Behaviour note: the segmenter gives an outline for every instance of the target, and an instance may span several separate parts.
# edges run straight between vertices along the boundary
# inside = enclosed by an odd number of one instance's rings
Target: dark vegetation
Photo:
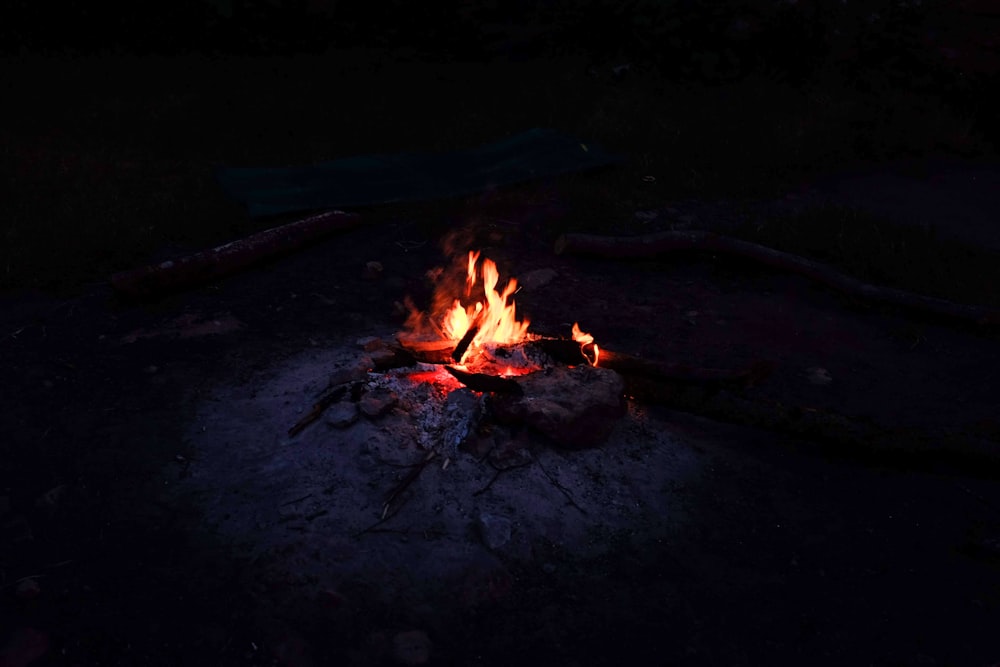
[[[191,1],[153,5],[72,3],[56,12],[39,3],[12,3],[2,20],[7,121],[0,129],[4,211],[0,249],[0,287],[62,289],[104,280],[109,272],[244,234],[275,221],[248,221],[240,209],[223,199],[211,176],[213,166],[305,163],[366,152],[455,149],[535,126],[556,126],[630,157],[624,168],[563,179],[555,184],[573,209],[563,218],[576,229],[631,231],[633,212],[685,198],[752,198],[782,193],[828,167],[926,154],[984,155],[994,152],[997,136],[986,94],[997,78],[997,54],[988,41],[993,16],[982,17],[952,1],[870,3],[733,1],[705,4],[666,0],[582,3],[560,2],[328,3],[241,1],[212,3]],[[795,225],[769,225],[767,241],[854,257],[863,273],[886,261],[895,280],[903,266],[924,266],[936,253],[934,240],[912,237],[904,244],[871,243],[870,221],[848,212],[830,212],[837,228],[811,224],[822,236],[811,241],[784,238]],[[369,216],[441,217],[449,203],[368,212]]]

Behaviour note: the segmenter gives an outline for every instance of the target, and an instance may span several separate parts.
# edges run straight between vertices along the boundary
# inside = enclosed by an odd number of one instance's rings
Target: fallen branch
[[[831,288],[857,298],[889,305],[924,314],[991,327],[1000,327],[1000,311],[981,306],[962,304],[892,288],[873,285],[844,274],[829,266],[806,258],[734,238],[705,231],[670,231],[631,237],[611,237],[583,234],[565,234],[556,241],[555,250],[557,254],[593,255],[617,259],[653,257],[671,252],[706,252],[740,257],[781,270],[796,273]]]
[[[177,259],[114,274],[110,279],[113,289],[122,296],[132,299],[145,299],[211,281],[243,269],[264,259],[294,250],[331,233],[352,228],[361,224],[360,216],[333,210],[254,234],[248,237]]]

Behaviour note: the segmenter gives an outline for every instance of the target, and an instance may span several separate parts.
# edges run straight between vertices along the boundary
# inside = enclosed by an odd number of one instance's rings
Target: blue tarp
[[[245,204],[254,217],[310,210],[358,207],[397,202],[429,200],[468,195],[496,187],[600,167],[622,161],[620,157],[605,152],[597,146],[549,129],[536,128],[508,138],[472,149],[443,153],[410,153],[373,155],[345,158],[306,166],[250,168],[221,168],[216,171],[216,178],[230,197]]]

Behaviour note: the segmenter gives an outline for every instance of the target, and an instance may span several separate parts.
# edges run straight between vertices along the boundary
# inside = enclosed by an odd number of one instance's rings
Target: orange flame
[[[591,365],[597,367],[600,354],[599,346],[594,342],[594,338],[591,334],[583,332],[580,330],[578,323],[574,323],[572,329],[572,339],[581,344],[581,352]],[[593,360],[589,360],[584,349],[588,345],[592,345],[593,353]]]
[[[477,251],[469,251],[465,293],[469,296],[476,283],[477,275],[482,278],[484,299],[465,307],[457,298],[442,321],[442,330],[450,340],[459,341],[474,327],[478,328],[470,346],[470,350],[488,343],[511,344],[519,342],[524,338],[529,324],[528,320],[518,321],[515,305],[511,297],[517,292],[517,281],[511,277],[502,291],[498,292],[496,288],[499,281],[499,272],[493,260],[483,259],[478,273],[476,268],[481,253]]]

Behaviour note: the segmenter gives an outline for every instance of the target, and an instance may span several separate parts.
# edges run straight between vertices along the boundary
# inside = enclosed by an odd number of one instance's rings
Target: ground
[[[987,261],[996,232],[974,211],[990,206],[991,189],[972,189],[968,175],[996,174],[995,159],[949,156],[937,179],[920,170],[891,168],[914,186],[903,202],[919,201],[927,182],[935,183],[939,215],[911,231],[891,219],[885,200],[867,210],[850,198],[852,182],[871,184],[889,163],[879,160],[877,169],[833,159],[813,174],[791,170],[737,192],[726,185],[739,178],[721,168],[676,164],[663,145],[650,146],[619,172],[567,178],[461,201],[361,211],[367,225],[219,282],[149,303],[126,304],[115,299],[105,281],[109,271],[246,233],[250,227],[200,177],[215,157],[280,159],[279,141],[320,141],[271,127],[261,131],[279,135],[252,146],[246,128],[206,149],[196,165],[177,168],[196,150],[138,132],[96,151],[91,122],[112,137],[99,108],[91,121],[38,134],[44,117],[8,155],[36,157],[17,162],[20,184],[42,193],[14,198],[23,224],[34,203],[66,225],[66,238],[85,238],[69,224],[75,212],[95,225],[93,234],[155,209],[159,227],[174,214],[216,221],[212,230],[110,245],[96,256],[84,239],[74,252],[34,248],[27,256],[36,267],[66,262],[73,281],[49,280],[8,257],[17,270],[0,308],[4,450],[1,508],[3,659],[10,665],[389,664],[394,640],[431,643],[431,664],[989,664],[999,659],[993,630],[1000,615],[1000,495],[995,486],[999,368],[995,331],[934,321],[850,300],[803,279],[706,256],[628,262],[557,256],[552,243],[560,231],[579,229],[619,234],[673,228],[711,228],[767,240],[805,253],[817,240],[865,232],[870,239],[931,243],[946,260],[831,243],[823,258],[905,287],[925,286],[932,260],[939,295],[997,305],[995,283],[968,267]],[[558,523],[592,528],[585,540],[535,528],[526,549],[486,549],[478,532],[476,514],[454,512],[442,528],[421,503],[435,495],[480,487],[448,483],[481,474],[474,460],[455,460],[453,476],[435,466],[388,528],[392,531],[357,535],[378,510],[369,506],[393,475],[379,460],[358,472],[347,457],[337,470],[324,447],[336,443],[334,430],[315,424],[300,442],[279,437],[314,400],[310,390],[328,373],[329,354],[356,349],[356,340],[390,335],[404,325],[397,301],[428,298],[426,272],[444,260],[438,244],[447,232],[474,222],[484,249],[508,276],[554,269],[556,279],[517,296],[536,329],[554,332],[577,320],[608,348],[665,361],[732,369],[762,359],[776,364],[754,398],[857,417],[889,434],[874,451],[637,403],[602,449],[562,452],[540,439],[534,442],[539,462],[569,489],[569,497],[553,483],[547,497],[532,504],[523,494],[546,488],[537,468],[506,472],[483,497],[528,526],[534,512],[553,511]],[[585,107],[572,130],[590,129],[631,152],[638,144],[617,106],[656,95],[643,86],[621,89],[560,63],[517,70],[543,90],[553,71],[578,88]],[[453,570],[437,561],[437,575],[405,559],[425,548],[461,544]],[[47,201],[39,183],[65,158],[76,179],[67,192],[52,181],[66,208]],[[424,135],[396,130],[357,150],[432,148]],[[94,96],[114,107],[113,114],[180,130],[126,99]],[[768,165],[835,142],[808,128]],[[976,220],[977,248],[945,246],[963,220]],[[605,511],[586,506],[586,491],[643,499],[646,505],[618,511],[609,496],[593,496]],[[710,108],[733,91],[690,90],[691,105]],[[358,513],[350,526],[316,515],[358,501]],[[285,503],[308,497],[309,508],[285,523],[258,517],[283,514]],[[273,402],[266,393],[303,370],[301,389]],[[371,558],[371,569],[345,575],[338,567],[362,554]],[[155,160],[130,167],[121,156],[155,147]],[[46,144],[45,136],[69,132],[77,151]],[[461,82],[474,76],[456,64],[439,75]],[[490,122],[463,135],[469,142],[489,139]],[[228,439],[212,437],[211,419],[226,419]],[[538,108],[503,122],[536,124]],[[97,180],[92,168],[119,170],[119,179]],[[555,116],[562,103],[541,100],[539,109]],[[364,269],[369,260],[385,269],[376,280]],[[194,114],[191,101],[162,113]],[[223,487],[239,495],[229,506],[220,500]],[[224,105],[197,117],[221,120]],[[156,188],[126,189],[152,177]],[[941,183],[960,183],[952,200]],[[119,199],[100,191],[119,184]]]

